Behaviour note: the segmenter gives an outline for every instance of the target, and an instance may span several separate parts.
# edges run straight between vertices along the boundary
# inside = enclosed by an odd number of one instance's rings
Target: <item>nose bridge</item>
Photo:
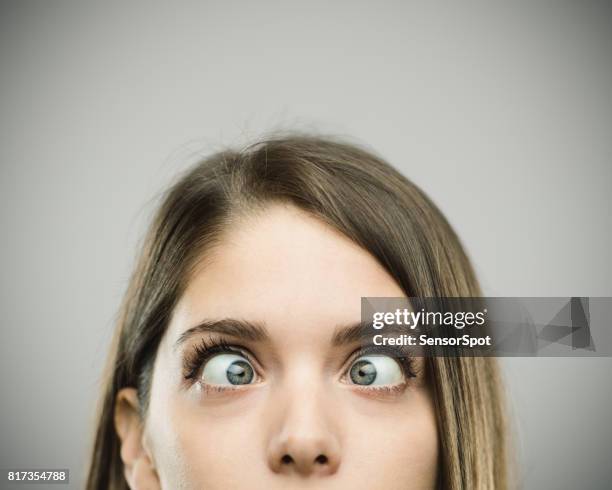
[[[272,402],[276,407],[273,427],[268,449],[268,464],[275,473],[289,474],[294,473],[304,476],[313,475],[330,475],[336,472],[340,463],[340,442],[329,392],[321,376],[317,376],[311,365],[310,369],[295,370],[285,376],[283,383],[279,386]]]

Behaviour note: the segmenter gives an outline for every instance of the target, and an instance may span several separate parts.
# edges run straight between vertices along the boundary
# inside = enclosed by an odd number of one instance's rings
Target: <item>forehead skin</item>
[[[307,213],[293,206],[276,204],[260,214],[248,217],[225,235],[220,247],[207,256],[200,269],[196,271],[175,311],[175,316],[194,321],[206,317],[222,317],[229,314],[250,319],[261,319],[274,327],[275,337],[282,338],[293,332],[302,324],[309,324],[312,320],[323,321],[329,327],[342,322],[360,320],[361,296],[404,296],[404,293],[387,272],[368,252],[334,229]],[[171,331],[169,336],[174,338],[181,332]],[[184,322],[173,322],[175,328]],[[315,329],[309,328],[314,334],[320,334]],[[294,320],[288,324],[287,318]]]
[[[437,466],[437,431],[434,411],[428,391],[422,386],[411,386],[404,395],[390,402],[355,393],[329,381],[333,377],[324,375],[330,364],[330,341],[335,327],[360,321],[362,296],[405,296],[404,292],[372,255],[326,224],[291,205],[273,205],[262,213],[246,217],[226,231],[219,247],[207,255],[195,271],[174,311],[169,327],[161,342],[155,363],[146,429],[163,488],[251,489],[253,481],[261,482],[263,488],[395,489],[410,488],[432,488]],[[181,358],[174,345],[180,334],[206,318],[219,319],[227,317],[265,323],[272,342],[262,352],[262,357],[273,358],[277,376],[271,375],[268,384],[250,387],[240,395],[203,399],[200,394],[181,391]],[[271,440],[292,424],[301,424],[307,432],[313,427],[337,441],[342,453],[340,472],[324,481],[287,486],[294,483],[271,472],[266,464],[266,450]],[[233,461],[236,456],[241,462],[239,472]]]

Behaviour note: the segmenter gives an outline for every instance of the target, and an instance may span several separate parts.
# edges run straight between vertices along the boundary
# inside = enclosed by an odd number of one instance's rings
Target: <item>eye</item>
[[[247,360],[242,356],[235,354],[218,354],[207,361],[202,371],[201,378],[203,383],[215,385],[243,385],[250,384],[253,380],[255,376],[255,370]]]
[[[363,386],[374,385],[378,386],[385,385],[398,385],[405,382],[404,375],[402,369],[396,360],[389,356],[381,355],[371,355],[360,357],[353,362],[349,369],[348,376],[350,383]]]

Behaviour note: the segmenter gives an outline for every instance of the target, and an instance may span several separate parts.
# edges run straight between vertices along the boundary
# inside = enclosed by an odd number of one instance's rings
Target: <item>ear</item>
[[[131,490],[159,490],[161,485],[151,457],[143,444],[144,428],[140,418],[137,392],[136,388],[122,388],[116,396],[114,418],[115,426],[120,442],[120,455],[124,465],[124,475]]]

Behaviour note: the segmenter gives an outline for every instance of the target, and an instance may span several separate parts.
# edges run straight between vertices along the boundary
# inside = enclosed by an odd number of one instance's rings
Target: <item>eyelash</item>
[[[251,356],[241,347],[229,344],[223,339],[203,339],[197,344],[185,355],[183,363],[183,375],[184,379],[191,382],[195,382],[203,366],[214,356],[221,353],[231,353],[238,354],[244,357],[253,365]],[[362,347],[353,352],[349,357],[350,361],[346,365],[343,376],[344,378],[351,365],[359,358],[363,356],[377,354],[384,354],[390,356],[398,362],[406,379],[415,378],[417,375],[414,360],[406,355],[402,350],[388,346],[375,346],[371,345]],[[366,389],[375,390],[394,391],[397,387],[391,387],[381,386],[379,387],[366,387]]]
[[[183,363],[183,376],[186,381],[195,381],[200,371],[207,361],[216,355],[222,353],[232,353],[241,355],[251,362],[250,355],[246,353],[243,349],[236,346],[231,345],[222,339],[217,340],[215,339],[202,339],[199,344],[195,345],[190,352],[186,354]]]
[[[359,358],[363,356],[379,354],[383,354],[391,357],[398,362],[405,378],[408,379],[417,377],[417,373],[415,367],[415,363],[413,358],[407,356],[406,353],[399,348],[395,348],[391,346],[384,346],[368,345],[358,349],[351,354],[350,360],[347,364],[346,372],[354,362]]]

